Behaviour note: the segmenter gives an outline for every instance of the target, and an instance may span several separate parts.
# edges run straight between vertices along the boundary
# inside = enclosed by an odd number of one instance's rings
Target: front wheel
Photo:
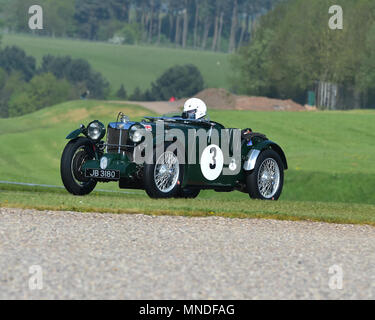
[[[178,193],[177,198],[193,199],[197,198],[200,192],[200,189],[182,188],[181,187]]]
[[[67,190],[74,195],[87,195],[93,191],[97,183],[94,179],[86,178],[82,169],[83,164],[88,160],[91,160],[95,158],[95,155],[93,150],[92,143],[86,138],[81,137],[76,140],[73,140],[68,143],[65,148],[62,155],[60,168],[61,176],[64,185]]]
[[[268,200],[278,200],[281,194],[283,188],[284,178],[284,168],[280,157],[276,151],[270,149],[262,152],[261,153],[258,158],[254,169],[246,178],[248,192],[251,198],[255,199]]]
[[[177,197],[180,191],[180,186],[182,178],[183,169],[183,165],[179,163],[179,161],[176,153],[168,150],[164,151],[161,155],[156,158],[156,150],[154,150],[154,154],[155,164],[146,164],[144,171],[144,178],[145,190],[148,195],[152,198],[168,198]]]

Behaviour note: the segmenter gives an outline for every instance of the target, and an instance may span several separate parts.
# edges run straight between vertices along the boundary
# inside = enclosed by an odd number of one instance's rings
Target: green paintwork
[[[79,128],[75,130],[70,133],[66,138],[66,139],[71,140],[76,138],[83,132],[83,128]]]
[[[261,151],[270,148],[277,152],[279,155],[284,165],[284,169],[287,170],[288,168],[288,166],[285,154],[284,153],[280,146],[274,142],[269,140],[264,140],[254,145],[253,148],[254,149]]]

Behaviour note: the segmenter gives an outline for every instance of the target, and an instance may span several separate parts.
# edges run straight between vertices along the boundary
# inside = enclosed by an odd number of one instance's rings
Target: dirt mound
[[[224,89],[218,89],[210,88],[212,89],[207,89],[202,91],[195,96],[195,97],[200,99],[204,101],[209,109],[235,109],[236,107],[236,96]]]
[[[264,97],[255,97],[241,96],[237,96],[236,101],[236,108],[234,109],[241,110],[245,110],[268,111],[306,111],[305,107],[291,100],[286,100],[272,99]]]
[[[270,111],[312,111],[317,109],[313,107],[305,107],[291,100],[286,100],[272,99],[264,97],[237,96],[224,89],[220,89],[211,88],[202,91],[194,96],[203,100],[206,104],[209,110],[214,109],[241,110]],[[173,102],[163,101],[146,102],[134,101],[120,102],[116,101],[116,103],[125,103],[129,104],[140,105],[159,114],[165,114],[173,112],[180,113],[184,104],[188,98],[184,98]]]
[[[207,105],[208,109],[226,109],[245,110],[268,111],[304,111],[307,109],[305,107],[289,99],[290,100],[269,99],[271,98],[261,97],[239,96],[232,94],[224,89],[218,89],[210,88],[202,91],[195,96],[196,97],[203,100]],[[182,99],[179,102],[185,103],[186,99]]]

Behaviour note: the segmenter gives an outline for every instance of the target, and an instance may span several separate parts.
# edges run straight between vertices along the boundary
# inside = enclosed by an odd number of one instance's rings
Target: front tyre
[[[200,192],[200,189],[182,188],[181,187],[177,195],[177,198],[193,199],[197,198]]]
[[[284,169],[282,161],[278,153],[273,150],[269,149],[262,152],[261,153],[258,158],[255,167],[252,171],[247,177],[246,180],[248,192],[251,198],[255,199],[268,200],[278,200],[281,194],[283,188],[284,178]]]
[[[149,197],[154,198],[166,198],[177,197],[180,191],[180,185],[182,178],[183,170],[183,166],[179,162],[176,152],[168,151],[164,151],[160,156],[156,157],[156,150],[154,150],[154,154],[155,164],[146,164],[144,170],[144,180],[145,190]]]
[[[92,192],[97,184],[97,181],[85,177],[82,167],[87,160],[91,160],[95,158],[95,155],[93,150],[93,146],[90,140],[86,138],[81,137],[71,141],[66,146],[62,154],[60,170],[62,181],[67,191],[74,195],[86,195]]]

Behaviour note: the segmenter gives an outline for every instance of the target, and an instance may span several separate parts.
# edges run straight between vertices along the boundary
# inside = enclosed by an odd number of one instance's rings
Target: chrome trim
[[[118,150],[118,154],[122,153],[121,152],[121,148],[122,134],[122,129],[120,129],[119,138]]]
[[[260,151],[256,149],[252,149],[248,154],[244,163],[243,168],[246,171],[250,171],[254,169],[255,167],[256,162],[259,155],[261,151]]]
[[[108,124],[110,125],[107,125],[113,129],[122,129],[126,130],[130,129],[131,126],[137,123],[135,122],[130,122],[130,121],[126,123],[120,122],[112,122]]]

